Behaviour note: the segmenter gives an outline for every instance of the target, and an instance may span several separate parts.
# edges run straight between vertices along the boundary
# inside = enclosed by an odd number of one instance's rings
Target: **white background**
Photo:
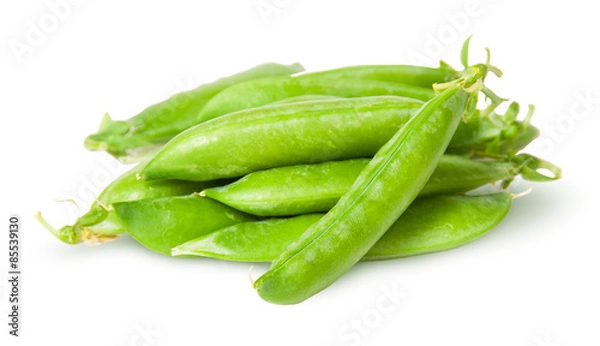
[[[1,195],[2,219],[15,212],[22,216],[22,337],[18,340],[7,335],[7,227],[1,238],[0,326],[1,344],[18,345],[223,345],[227,344],[304,345],[522,345],[537,346],[600,345],[600,292],[597,159],[600,146],[599,22],[593,2],[455,1],[241,1],[82,1],[63,10],[59,20],[45,1],[5,1],[0,5]],[[269,60],[284,63],[299,61],[310,71],[354,64],[425,63],[434,65],[441,57],[457,67],[461,42],[472,33],[472,61],[483,59],[483,47],[491,47],[493,63],[506,72],[501,80],[490,78],[491,87],[501,95],[538,106],[534,121],[545,133],[528,150],[564,167],[564,180],[536,186],[531,194],[515,201],[514,208],[498,228],[475,243],[450,252],[387,262],[360,264],[326,291],[297,306],[277,306],[262,302],[250,286],[246,273],[249,265],[198,259],[175,259],[153,254],[126,237],[100,247],[68,246],[57,241],[31,217],[40,208],[57,228],[75,214],[71,207],[53,201],[60,198],[74,198],[84,204],[123,169],[103,153],[89,153],[81,146],[85,136],[95,130],[105,110],[117,119],[127,118],[176,92]],[[385,290],[402,292],[401,301],[381,314],[376,310]],[[25,45],[32,24],[44,31],[23,55],[10,48],[18,41]],[[261,16],[258,7],[276,9],[276,13]],[[259,266],[253,270],[256,278],[267,266]],[[365,327],[355,331],[355,320]]]

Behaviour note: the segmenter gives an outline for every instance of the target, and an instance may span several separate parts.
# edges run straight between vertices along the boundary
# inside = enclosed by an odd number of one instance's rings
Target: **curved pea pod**
[[[107,113],[104,117],[98,132],[87,137],[85,141],[85,147],[90,150],[104,150],[115,157],[123,161],[139,161],[147,156],[157,148],[179,133],[197,123],[197,115],[208,101],[221,91],[237,83],[263,77],[290,75],[304,70],[300,64],[282,65],[274,63],[266,63],[231,76],[220,79],[208,84],[201,85],[194,89],[178,93],[164,101],[150,106],[130,119],[122,121],[113,121]]]
[[[201,193],[232,207],[251,214],[263,216],[280,216],[304,214],[329,211],[343,195],[347,192],[371,159],[355,159],[342,161],[333,161],[309,165],[288,166],[253,172],[230,184],[206,189]],[[476,161],[463,156],[443,155],[440,160],[437,167],[427,183],[418,195],[422,197],[437,194],[463,193],[487,184],[499,181],[511,181],[521,171],[521,162]]]
[[[303,95],[326,95],[342,97],[359,97],[389,95],[407,97],[424,101],[431,99],[434,94],[432,89],[390,82],[373,80],[321,78],[308,76],[296,77],[278,77],[258,79],[235,85],[223,91],[208,102],[199,114],[199,123],[230,113],[246,109],[267,105],[277,101]]]
[[[476,196],[457,195],[437,196],[415,200],[363,257],[361,261],[387,260],[437,252],[456,248],[471,242],[490,231],[503,219],[510,209],[512,197],[509,193],[503,192],[488,195]],[[174,256],[187,255],[209,257],[232,261],[255,262],[271,262],[306,231],[310,227],[321,219],[324,214],[309,214],[288,218],[270,219],[261,221],[240,223],[205,235],[173,248],[172,252]]]
[[[186,196],[167,197],[117,203],[113,205],[119,221],[128,234],[141,244],[149,249],[162,254],[170,255],[171,249],[175,246],[216,230],[242,222],[255,221],[256,218],[231,208],[213,200],[195,194]]]
[[[440,62],[440,66],[437,68],[409,65],[369,65],[349,66],[335,69],[306,73],[300,76],[308,76],[326,78],[350,78],[357,79],[376,80],[400,83],[412,85],[427,88],[431,88],[433,84],[448,82],[460,77],[460,73],[444,62]]]
[[[420,109],[422,102],[406,98],[390,96],[304,102],[257,108],[230,114],[196,126],[181,134],[165,145],[148,164],[142,172],[143,179],[176,179],[201,181],[240,176],[261,169],[298,164],[371,156],[403,125]]]
[[[148,198],[154,198],[190,194],[222,182],[194,182],[173,180],[145,181],[136,178],[141,171],[144,165],[140,164],[125,173],[115,180],[104,189],[87,213],[78,218],[74,224],[65,226],[57,230],[51,227],[38,212],[37,219],[60,240],[68,244],[76,244],[83,242],[92,245],[115,239],[120,234],[125,231],[116,216],[112,205],[113,203],[137,200]]]
[[[442,86],[443,90],[430,101],[380,149],[371,161],[362,171],[353,185],[331,210],[274,260],[270,269],[255,282],[254,286],[261,298],[269,302],[279,304],[295,304],[307,299],[332,284],[362,258],[410,205],[424,186],[433,172],[471,102],[482,86],[482,79],[487,70],[486,66],[477,65],[466,69],[464,77],[452,83]]]

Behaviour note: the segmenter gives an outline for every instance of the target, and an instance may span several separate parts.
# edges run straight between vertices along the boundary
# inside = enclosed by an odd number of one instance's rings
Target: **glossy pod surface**
[[[135,116],[125,121],[113,121],[106,115],[98,132],[89,136],[84,143],[88,150],[105,150],[115,157],[131,161],[138,159],[154,146],[164,143],[179,133],[197,123],[197,116],[208,101],[221,91],[235,84],[258,78],[290,75],[304,70],[300,64],[284,65],[273,63],[266,63],[241,72],[198,87],[194,89],[178,93],[166,100],[148,107]]]
[[[437,68],[407,65],[367,65],[351,66],[334,69],[315,72],[309,72],[300,76],[308,76],[326,78],[346,78],[376,80],[393,82],[413,85],[430,89],[433,84],[447,82],[460,77],[460,72],[458,72],[446,64],[442,64]]]
[[[205,189],[202,194],[242,211],[259,216],[279,216],[304,214],[327,211],[333,207],[344,193],[348,191],[370,159],[355,159],[342,161],[333,161],[309,165],[288,166],[250,173],[239,180],[227,185]],[[419,195],[423,196],[466,192],[487,184],[502,180],[512,179],[518,172],[518,165],[511,162],[489,162],[475,161],[462,156],[444,155],[440,160],[436,169]]]
[[[189,129],[172,140],[156,155],[142,175],[147,179],[159,179],[208,180],[240,176],[258,170],[284,166],[373,156],[416,111],[423,104],[419,101],[395,96],[375,96],[369,97],[322,100],[294,101],[236,112]],[[480,136],[485,143],[478,143],[473,140],[473,133],[478,132],[478,124],[482,125],[481,131],[491,131],[488,121],[480,121],[475,124],[460,124],[459,129],[465,126],[469,128],[454,136],[448,148],[449,152],[471,153],[487,144],[488,137]]]
[[[270,269],[255,282],[255,288],[264,300],[279,304],[293,304],[301,302],[329,286],[358,262],[413,201],[432,174],[463,116],[470,97],[461,83],[450,86],[431,100],[379,150],[371,162],[365,167],[352,187],[326,215],[312,226],[274,261]]]
[[[342,97],[359,97],[389,95],[407,97],[424,101],[429,100],[434,94],[432,88],[424,88],[397,83],[373,80],[346,79],[319,78],[308,75],[297,77],[284,77],[264,78],[238,84],[227,89],[220,93],[211,100],[199,114],[199,123],[230,113],[246,109],[267,105],[280,100],[303,95],[326,95]]]
[[[417,199],[363,257],[361,261],[384,260],[405,257],[448,250],[467,244],[488,232],[502,220],[510,209],[512,198],[510,194],[505,192],[481,196],[439,196]],[[174,248],[173,255],[186,255],[210,257],[233,261],[256,262],[271,262],[306,231],[311,226],[322,218],[323,214],[310,214],[282,219],[270,219],[262,221],[240,223],[205,235]]]
[[[254,217],[238,211],[213,200],[195,194],[188,196],[169,197],[141,200],[129,202],[115,203],[114,208],[123,228],[137,241],[149,249],[167,255],[171,255],[171,249],[175,246],[224,227],[227,227],[240,222],[255,221]]]
[[[381,260],[418,255],[447,250],[469,243],[486,233],[502,221],[510,209],[513,197],[510,193],[502,192],[489,195],[479,196],[437,196],[415,201],[394,224],[391,229],[382,236],[374,248],[367,253],[365,260]]]
[[[168,143],[148,164],[141,174],[146,179],[177,179],[202,181],[230,177],[236,177],[261,169],[298,164],[371,156],[404,124],[420,109],[422,102],[405,98],[389,96],[337,100],[327,100],[289,104],[253,109],[231,114],[196,126],[181,134]]]
[[[342,97],[326,95],[314,95],[306,94],[308,95],[304,95],[296,96],[284,99],[274,102],[268,105],[274,105],[294,103],[303,102],[323,100],[336,100],[343,99]]]

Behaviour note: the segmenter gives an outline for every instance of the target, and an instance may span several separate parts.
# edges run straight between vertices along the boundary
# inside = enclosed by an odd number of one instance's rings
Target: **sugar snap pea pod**
[[[429,100],[433,95],[432,89],[391,82],[372,80],[319,78],[310,76],[300,77],[282,77],[264,78],[237,84],[223,91],[209,101],[199,114],[199,122],[203,122],[226,114],[246,109],[258,107],[289,98],[308,94],[315,95],[326,95],[344,97],[356,97],[390,95],[408,97],[424,101]]]
[[[173,139],[157,154],[142,175],[147,179],[164,179],[207,180],[240,176],[257,170],[290,165],[372,156],[409,118],[421,105],[420,101],[391,96],[376,96],[357,98],[308,101],[268,106],[240,111],[192,128]],[[457,136],[450,142],[454,150],[471,151],[479,145],[464,136]],[[472,130],[473,124],[460,124],[468,127]]]
[[[269,302],[280,304],[293,304],[301,302],[329,286],[359,261],[410,205],[432,174],[469,106],[475,104],[469,100],[481,89],[482,78],[487,70],[485,66],[477,65],[466,69],[464,77],[449,84],[442,85],[444,89],[430,101],[380,149],[371,161],[363,170],[350,189],[329,212],[309,229],[273,261],[271,268],[253,284],[260,297]]]
[[[344,193],[348,191],[371,159],[353,159],[342,161],[333,161],[309,165],[286,166],[250,173],[239,180],[227,185],[205,189],[202,194],[242,211],[259,216],[281,216],[325,212],[332,208]],[[476,161],[463,156],[443,155],[440,160],[436,169],[418,196],[423,196],[466,192],[487,184],[499,181],[510,181],[521,172],[522,161],[501,162],[489,161]]]
[[[452,249],[469,243],[484,235],[502,221],[509,211],[513,197],[510,193],[503,192],[479,196],[437,196],[416,200],[367,253],[364,260],[370,261],[391,259],[431,253]]]
[[[303,67],[297,63],[290,65],[282,65],[274,63],[266,63],[231,76],[220,79],[208,84],[204,84],[194,89],[178,93],[164,101],[150,106],[132,118],[122,121],[114,121],[106,114],[97,133],[88,136],[85,142],[85,147],[90,150],[104,150],[119,159],[126,161],[138,161],[158,146],[163,144],[179,133],[197,123],[197,115],[208,101],[222,90],[237,83],[258,78],[289,75],[303,71]]]
[[[348,78],[386,81],[406,84],[418,86],[426,88],[431,88],[433,84],[447,82],[456,79],[460,77],[460,73],[444,62],[440,62],[440,66],[436,68],[408,65],[367,65],[351,66],[322,71],[305,73],[301,76],[307,76],[327,78]]]
[[[404,124],[422,107],[422,101],[392,96],[373,97],[305,102],[251,109],[232,114],[195,126],[171,140],[150,161],[142,172],[143,179],[176,179],[201,181],[240,176],[256,170],[289,165],[371,156]]]
[[[238,223],[238,224],[217,230],[174,247],[171,252],[172,256],[198,256],[209,257],[233,261],[258,262],[271,262],[292,243],[301,236],[304,231],[310,226],[322,218],[323,214],[307,214],[288,218],[275,218],[259,221]]]
[[[119,221],[124,229],[138,242],[149,249],[163,254],[170,255],[172,247],[224,227],[227,227],[240,222],[256,221],[256,218],[231,208],[208,198],[194,194],[186,196],[167,197],[116,203],[113,205]]]
[[[122,175],[107,186],[92,205],[87,213],[78,218],[74,224],[65,226],[57,230],[51,227],[38,212],[37,216],[38,220],[60,240],[68,244],[76,244],[83,242],[92,245],[115,239],[124,231],[112,207],[113,203],[137,200],[148,198],[153,198],[182,195],[186,195],[223,182],[194,182],[175,180],[145,181],[140,180],[136,177],[141,171],[145,164],[139,164]]]
[[[502,192],[493,194],[479,196],[451,195],[430,197],[415,200],[410,206],[363,257],[362,261],[384,260],[418,255],[448,250],[470,243],[495,227],[505,216],[510,209],[512,198],[509,193]],[[218,230],[173,248],[172,252],[174,256],[186,255],[210,257],[232,261],[255,262],[271,262],[306,231],[311,226],[321,219],[324,214],[308,214],[287,218],[278,218],[252,222],[241,223]]]

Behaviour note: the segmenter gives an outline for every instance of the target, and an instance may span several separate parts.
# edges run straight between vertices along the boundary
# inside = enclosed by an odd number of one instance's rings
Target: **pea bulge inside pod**
[[[142,173],[143,179],[176,179],[201,181],[240,176],[257,170],[290,165],[371,156],[422,107],[423,102],[408,98],[392,96],[371,97],[336,100],[326,100],[269,106],[236,112],[196,126],[175,137],[149,162]]]

